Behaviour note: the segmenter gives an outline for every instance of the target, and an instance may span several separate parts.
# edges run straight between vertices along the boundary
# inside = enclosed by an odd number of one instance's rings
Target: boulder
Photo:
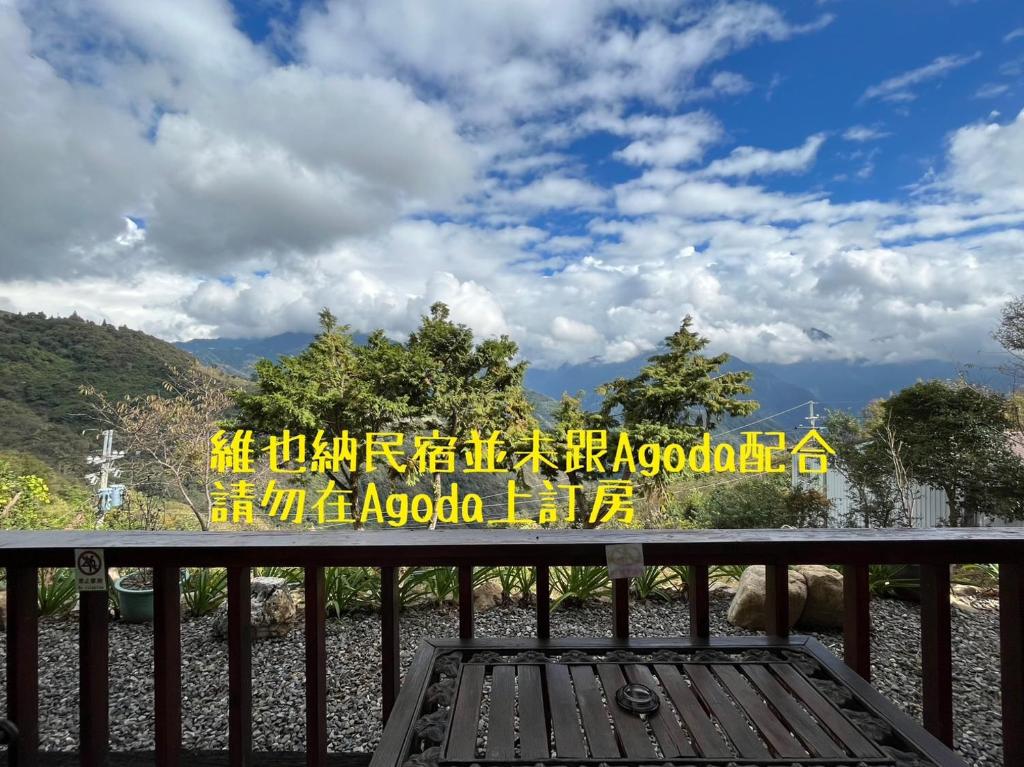
[[[766,583],[764,566],[750,566],[744,572],[740,579],[738,587],[727,614],[727,619],[734,625],[751,630],[764,630],[766,625],[765,606]],[[789,601],[789,625],[793,626],[802,613],[807,597],[807,586],[803,575],[790,568],[788,589]]]
[[[503,592],[499,584],[492,581],[488,581],[475,588],[473,592],[473,599],[475,611],[479,612],[499,606],[502,602]]]
[[[297,614],[297,606],[285,578],[267,577],[256,577],[251,579],[250,594],[250,603],[252,634],[252,639],[262,639],[272,637],[282,637],[288,634],[294,624]],[[222,639],[227,637],[227,603],[221,605],[214,617],[213,626],[214,634]]]
[[[844,601],[843,574],[836,570],[822,565],[800,565],[791,568],[803,576],[807,586],[807,599],[802,613],[797,623],[802,627],[823,629],[842,628],[844,620]]]

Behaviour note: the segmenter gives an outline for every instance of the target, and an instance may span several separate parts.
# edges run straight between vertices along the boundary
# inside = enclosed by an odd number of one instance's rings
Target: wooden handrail
[[[605,545],[642,542],[646,565],[710,564],[906,564],[908,559],[921,564],[1016,561],[1024,552],[1024,528],[939,528],[922,530],[858,529],[744,530],[480,530],[396,531],[224,532],[187,533],[166,531],[84,532],[52,531],[0,532],[0,566],[71,567],[71,551],[76,548],[103,548],[108,567],[131,566],[150,567],[166,562],[180,566],[271,565],[369,566],[472,565],[566,565],[605,564]]]

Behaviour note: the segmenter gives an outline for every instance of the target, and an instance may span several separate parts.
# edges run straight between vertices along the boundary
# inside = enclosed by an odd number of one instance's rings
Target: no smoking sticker
[[[106,569],[104,565],[103,549],[75,549],[74,554],[75,558],[76,578],[78,591],[103,591],[107,589],[106,578]]]
[[[610,578],[615,579],[638,577],[644,575],[644,564],[642,544],[612,544],[606,546],[606,559]]]

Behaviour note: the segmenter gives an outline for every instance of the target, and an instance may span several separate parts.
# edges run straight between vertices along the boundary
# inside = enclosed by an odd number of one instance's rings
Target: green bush
[[[784,475],[766,477],[758,476],[725,482],[710,489],[694,513],[698,522],[702,527],[726,529],[752,529],[790,527],[817,527],[826,525],[830,501],[818,491],[792,487]]]
[[[77,602],[77,582],[75,574],[71,569],[61,568],[57,569],[41,568],[39,572],[38,599],[39,615],[45,617],[69,614]]]
[[[227,574],[225,569],[188,568],[186,572],[182,590],[186,607],[192,616],[198,617],[210,614],[218,608],[225,600],[227,596]]]
[[[611,584],[607,568],[602,566],[557,566],[551,568],[551,582],[552,590],[558,594],[552,604],[552,610],[564,605],[577,605],[589,600],[610,594]]]

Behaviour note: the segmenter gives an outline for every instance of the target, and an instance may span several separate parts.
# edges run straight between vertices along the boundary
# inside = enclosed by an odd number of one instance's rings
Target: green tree
[[[50,491],[45,481],[37,475],[23,474],[16,474],[6,461],[0,461],[0,529],[36,529],[49,526],[45,508],[52,502]]]
[[[438,301],[431,306],[429,315],[422,316],[420,326],[408,339],[409,370],[414,372],[415,385],[409,392],[422,428],[438,431],[442,437],[454,438],[457,452],[463,450],[467,439],[475,429],[484,437],[499,430],[512,444],[521,441],[536,424],[522,384],[528,363],[516,360],[518,345],[506,336],[476,342],[471,327],[451,321],[449,307]],[[442,495],[441,473],[433,472],[432,483],[435,500]]]
[[[884,418],[905,448],[905,462],[911,474],[920,482],[942,489],[949,503],[949,526],[968,525],[975,514],[1014,518],[1024,517],[1024,464],[1011,448],[1012,426],[1007,398],[1003,395],[959,382],[936,381],[918,382],[880,404]]]
[[[721,372],[720,368],[729,360],[729,354],[709,356],[702,353],[710,341],[692,330],[692,317],[686,316],[678,330],[665,339],[666,352],[651,357],[636,377],[615,379],[597,390],[605,397],[599,413],[611,432],[626,430],[635,448],[643,443],[679,444],[688,449],[697,444],[705,431],[711,431],[727,416],[745,416],[757,410],[758,402],[737,398],[752,391],[749,382],[753,375],[747,371]],[[639,488],[659,507],[664,497],[664,482],[659,476]]]
[[[358,457],[351,470],[343,466],[339,472],[324,472],[340,490],[347,491],[354,509],[359,509],[361,481],[366,474],[366,434],[403,430],[412,409],[408,401],[410,392],[420,381],[403,348],[387,339],[382,332],[374,332],[365,346],[356,342],[348,326],[339,325],[328,309],[320,312],[321,331],[306,349],[294,356],[283,356],[276,362],[264,359],[257,362],[255,370],[255,389],[238,391],[233,395],[239,411],[234,426],[264,435],[280,435],[286,429],[293,435],[303,435],[308,446],[321,430],[327,444],[346,437],[354,440]],[[307,464],[312,458],[312,451],[307,448]]]

